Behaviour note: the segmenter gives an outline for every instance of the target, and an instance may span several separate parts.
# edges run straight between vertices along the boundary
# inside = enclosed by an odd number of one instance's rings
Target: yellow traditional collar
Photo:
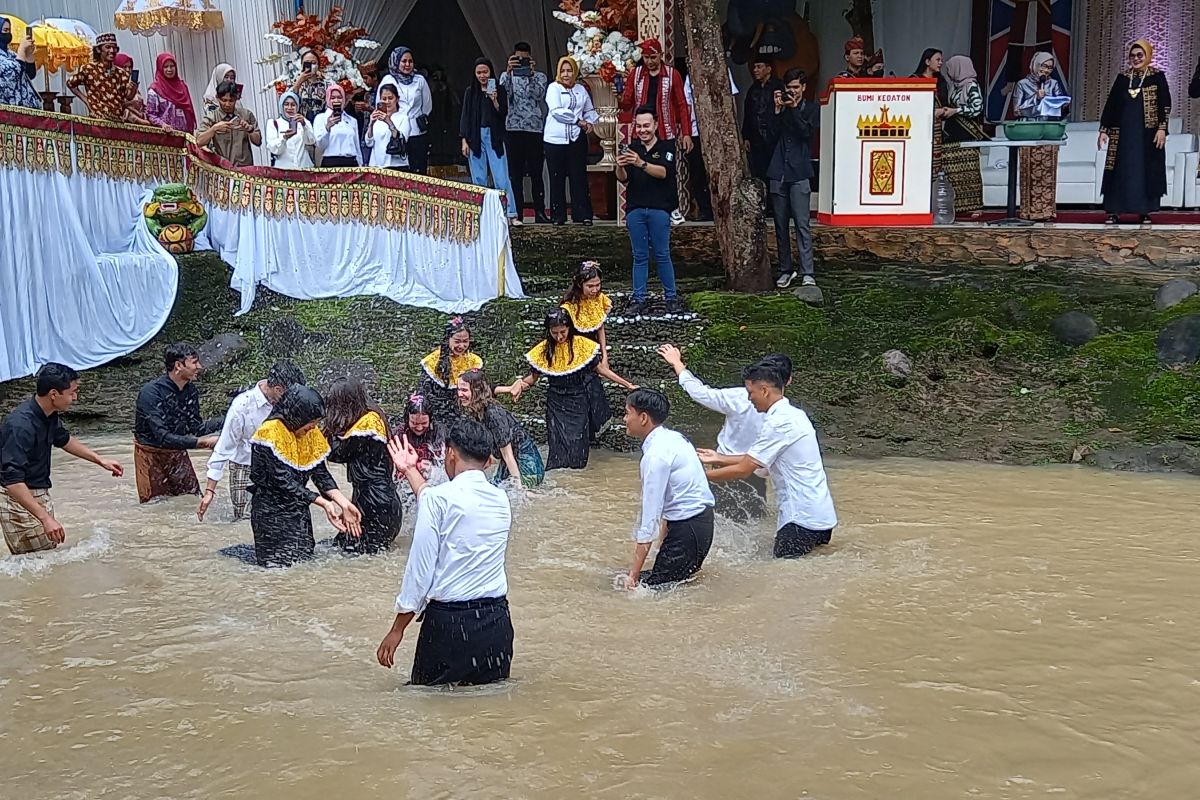
[[[387,440],[387,428],[381,416],[376,411],[368,411],[340,438],[344,440],[352,437],[364,437],[371,438],[386,444]]]
[[[583,298],[578,305],[571,303],[564,302],[561,307],[565,309],[571,317],[578,332],[589,333],[596,331],[604,325],[612,307],[612,300],[602,291],[596,298]]]
[[[286,464],[298,470],[310,470],[321,464],[330,453],[330,446],[320,428],[316,426],[302,437],[298,437],[279,419],[268,419],[258,429],[251,440],[253,444],[263,445],[271,449],[277,458]]]
[[[438,362],[441,355],[439,347],[425,357],[421,362],[423,369],[430,379],[443,388],[454,388],[462,374],[472,369],[481,369],[483,365],[481,357],[473,353],[469,352],[461,356],[452,355],[450,360],[451,374],[451,380],[448,386],[437,373]]]
[[[567,375],[578,371],[589,365],[599,354],[599,344],[593,340],[583,336],[576,336],[573,340],[574,359],[570,358],[570,348],[565,344],[555,347],[554,364],[548,363],[545,352],[546,344],[544,339],[527,352],[526,359],[535,370],[546,375],[557,376]]]

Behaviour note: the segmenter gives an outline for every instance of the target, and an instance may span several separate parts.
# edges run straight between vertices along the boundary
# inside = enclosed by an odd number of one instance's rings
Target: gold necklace
[[[1128,90],[1131,99],[1137,99],[1140,94],[1141,93],[1145,78],[1145,72],[1137,70],[1132,70],[1130,77],[1130,87]],[[1137,86],[1133,86],[1133,80],[1135,76],[1139,79]]]

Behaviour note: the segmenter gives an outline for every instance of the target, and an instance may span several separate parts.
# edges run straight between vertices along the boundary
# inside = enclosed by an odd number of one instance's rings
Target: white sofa
[[[1099,122],[1073,122],[1067,124],[1066,141],[1059,151],[1057,202],[1062,205],[1098,205],[1102,203],[1101,189],[1106,152],[1097,148]],[[1197,204],[1188,200],[1188,188],[1200,200],[1200,190],[1194,185],[1198,159],[1196,135],[1182,133],[1182,119],[1173,117],[1169,122],[1166,151],[1167,191],[1162,200],[1163,207],[1178,208]],[[1005,140],[1002,126],[998,127],[994,138],[998,145],[980,150],[984,189],[984,204],[988,207],[1005,207],[1007,203],[1007,190],[1009,151],[1003,144]]]

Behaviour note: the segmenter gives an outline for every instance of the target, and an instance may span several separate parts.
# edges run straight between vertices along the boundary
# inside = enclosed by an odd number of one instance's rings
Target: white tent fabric
[[[241,293],[241,314],[250,310],[258,284],[289,297],[301,299],[379,295],[403,304],[432,308],[449,313],[472,312],[497,296],[524,297],[513,261],[505,211],[497,191],[489,190],[483,205],[478,240],[467,243],[364,224],[306,220],[293,217],[275,218],[244,210],[209,209],[208,241],[233,268],[230,286]]]
[[[148,232],[140,212],[150,193],[143,185],[100,177],[0,168],[0,214],[6,234],[0,242],[0,381],[31,375],[46,361],[57,361],[78,369],[94,367],[135,350],[151,339],[167,320],[175,298],[178,277],[176,263]]]

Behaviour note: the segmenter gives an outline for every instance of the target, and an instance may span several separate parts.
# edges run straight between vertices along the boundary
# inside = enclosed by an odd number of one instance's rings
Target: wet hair
[[[513,52],[527,52],[532,53],[532,48],[529,42],[523,41],[518,41],[513,47]]]
[[[776,368],[780,375],[785,386],[791,379],[793,371],[793,363],[788,355],[781,353],[772,353],[762,358],[760,363]]]
[[[807,74],[802,68],[794,67],[787,70],[783,76],[783,80],[785,84],[789,83],[793,81],[797,81],[803,84],[807,83]]]
[[[634,116],[635,120],[637,116],[644,114],[649,114],[657,121],[658,118],[656,110],[654,106],[647,104],[639,106],[635,111]]]
[[[784,389],[785,383],[777,362],[769,362],[765,359],[744,368],[742,374],[743,380],[747,382],[763,382],[780,390]]]
[[[924,50],[914,71],[914,75],[922,75],[928,67],[927,62],[935,55],[944,53],[941,49],[935,48],[928,48]]]
[[[482,421],[487,407],[495,402],[491,384],[482,370],[478,369],[472,369],[463,374],[459,379],[468,383],[471,393],[470,401],[464,406],[464,410],[473,418]]]
[[[485,426],[479,421],[465,417],[460,417],[453,425],[447,437],[447,445],[453,448],[468,461],[479,464],[483,464],[487,462],[494,450],[494,438]]]
[[[412,393],[406,402],[401,423],[404,434],[410,438],[410,442],[415,446],[427,442],[436,442],[442,440],[442,426],[432,413],[424,396],[418,393]],[[409,418],[414,415],[424,415],[429,417],[429,426],[425,433],[419,435],[412,432]]]
[[[756,54],[751,58],[749,63],[752,68],[757,65],[761,64],[769,67],[773,70],[774,66],[772,61],[768,56],[761,54]]]
[[[237,83],[233,81],[222,80],[216,87],[216,94],[218,98],[230,97],[237,98],[238,92]]]
[[[568,336],[565,344],[568,349],[569,361],[574,361],[574,339],[578,332],[569,314],[560,307],[556,307],[547,313],[544,320],[545,336],[545,355],[548,364],[553,364],[556,350],[559,345],[553,338],[551,332],[552,328],[565,326],[568,330]]]
[[[328,439],[341,437],[370,410],[376,412],[384,422],[386,437],[390,439],[391,433],[385,413],[375,400],[370,397],[365,382],[355,377],[343,377],[334,381],[325,396],[325,419],[323,430]]]
[[[439,348],[439,357],[436,367],[436,375],[448,388],[450,387],[452,371],[451,364],[450,339],[459,332],[465,331],[470,335],[470,330],[461,317],[455,317],[446,323]]]
[[[670,410],[669,400],[665,394],[657,390],[648,388],[638,388],[629,394],[626,399],[626,405],[639,413],[646,413],[656,425],[661,425],[668,417]]]
[[[197,349],[191,344],[187,342],[176,342],[167,347],[164,354],[164,361],[165,371],[170,372],[174,369],[177,363],[199,355]]]
[[[570,286],[565,294],[562,302],[572,304],[578,309],[583,299],[583,287],[586,282],[602,277],[602,271],[598,263],[593,261],[584,261],[574,272]]]
[[[325,414],[324,401],[316,391],[303,385],[293,385],[284,394],[280,400],[274,407],[268,419],[278,419],[293,433],[309,423],[320,420]]]
[[[271,365],[266,377],[266,382],[270,386],[286,389],[295,384],[306,385],[306,380],[304,374],[295,364],[287,360],[280,360]]]
[[[64,392],[69,389],[72,382],[79,380],[79,375],[77,371],[63,364],[55,362],[48,362],[39,369],[36,375],[36,394],[40,397],[45,397],[52,391]]]

